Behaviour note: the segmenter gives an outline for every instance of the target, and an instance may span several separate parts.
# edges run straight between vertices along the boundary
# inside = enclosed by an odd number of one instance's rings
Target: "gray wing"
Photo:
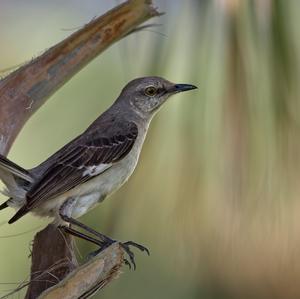
[[[27,194],[27,203],[10,219],[9,223],[13,223],[21,217],[44,201],[58,196],[70,190],[107,170],[115,163],[119,161],[129,153],[133,146],[138,134],[138,130],[137,125],[131,122],[121,134],[117,134],[110,137],[88,137],[83,139],[79,139],[64,150],[62,154],[58,156],[56,161],[53,162],[38,180],[32,186]]]

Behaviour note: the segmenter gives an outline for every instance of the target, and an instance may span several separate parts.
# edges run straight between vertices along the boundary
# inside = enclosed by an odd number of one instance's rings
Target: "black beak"
[[[175,84],[174,87],[173,91],[176,92],[182,92],[191,90],[199,88],[193,85],[187,84]]]

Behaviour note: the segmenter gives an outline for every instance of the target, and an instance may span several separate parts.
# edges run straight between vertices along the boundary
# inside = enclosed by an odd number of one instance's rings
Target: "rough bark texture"
[[[77,263],[73,248],[73,239],[71,236],[64,233],[57,233],[57,228],[52,225],[48,225],[44,230],[36,234],[32,250],[32,261],[30,282],[25,299],[34,298],[35,294],[40,294],[46,289],[55,285],[64,277],[77,267]],[[45,236],[51,236],[52,239],[44,237]],[[49,262],[54,262],[51,266]]]
[[[73,271],[63,280],[56,285],[43,292],[39,298],[40,299],[53,299],[62,298],[66,299],[87,298],[91,296],[110,282],[119,276],[121,267],[123,263],[124,253],[122,249],[118,243],[115,243],[83,265],[77,268]]]
[[[152,0],[129,0],[113,9],[104,15],[94,20],[85,26],[26,65],[15,71],[0,81],[0,154],[7,154],[13,142],[25,123],[50,96],[95,57],[112,44],[136,29],[143,22],[159,14],[152,6]],[[68,274],[76,268],[77,263],[73,253],[73,243],[71,237],[63,234],[50,224],[48,227],[36,235],[33,244],[31,276],[33,280],[29,287],[26,295],[27,299],[37,298],[42,292],[60,281]],[[111,255],[119,256],[119,249],[115,246],[107,252]],[[120,263],[115,264],[111,263],[111,270],[118,268]],[[93,292],[98,288],[90,291],[87,286],[86,293]],[[36,275],[45,275],[42,279],[38,276],[38,282]]]

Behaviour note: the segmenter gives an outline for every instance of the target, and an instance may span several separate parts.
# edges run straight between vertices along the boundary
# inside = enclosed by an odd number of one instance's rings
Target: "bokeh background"
[[[291,0],[159,0],[154,2],[166,15],[150,22],[162,25],[130,36],[111,47],[77,75],[54,95],[27,124],[14,144],[9,157],[24,167],[33,167],[85,129],[98,115],[112,103],[125,83],[138,76],[158,75],[179,83],[191,83],[199,86],[199,90],[174,97],[154,119],[136,171],[128,183],[100,206],[82,218],[85,223],[120,240],[132,239],[150,247],[152,253],[150,257],[137,253],[138,271],[131,272],[124,268],[124,274],[95,298],[115,298],[232,299],[300,298],[300,181],[300,83],[300,2]],[[0,0],[0,68],[4,77],[6,69],[25,63],[119,2],[94,0],[55,0],[49,1],[27,0]],[[46,221],[27,216],[11,227],[4,223],[0,228],[0,297],[15,288],[20,282],[28,280],[30,244],[35,233],[46,225]],[[79,254],[83,257],[94,248],[85,242],[78,242]],[[14,211],[2,211],[0,221],[5,223]],[[10,298],[22,298],[22,291]]]

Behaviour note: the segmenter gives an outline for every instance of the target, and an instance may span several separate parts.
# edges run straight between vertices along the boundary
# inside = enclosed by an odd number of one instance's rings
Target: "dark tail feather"
[[[33,182],[33,178],[28,171],[11,161],[2,155],[0,155],[0,168],[24,180],[29,182]]]
[[[22,217],[27,213],[28,213],[28,209],[26,205],[22,207],[16,212],[16,214],[7,222],[10,224],[14,223],[15,222]]]
[[[7,200],[5,203],[4,201],[4,203],[0,205],[0,210],[2,210],[8,207],[7,201],[8,202]]]

